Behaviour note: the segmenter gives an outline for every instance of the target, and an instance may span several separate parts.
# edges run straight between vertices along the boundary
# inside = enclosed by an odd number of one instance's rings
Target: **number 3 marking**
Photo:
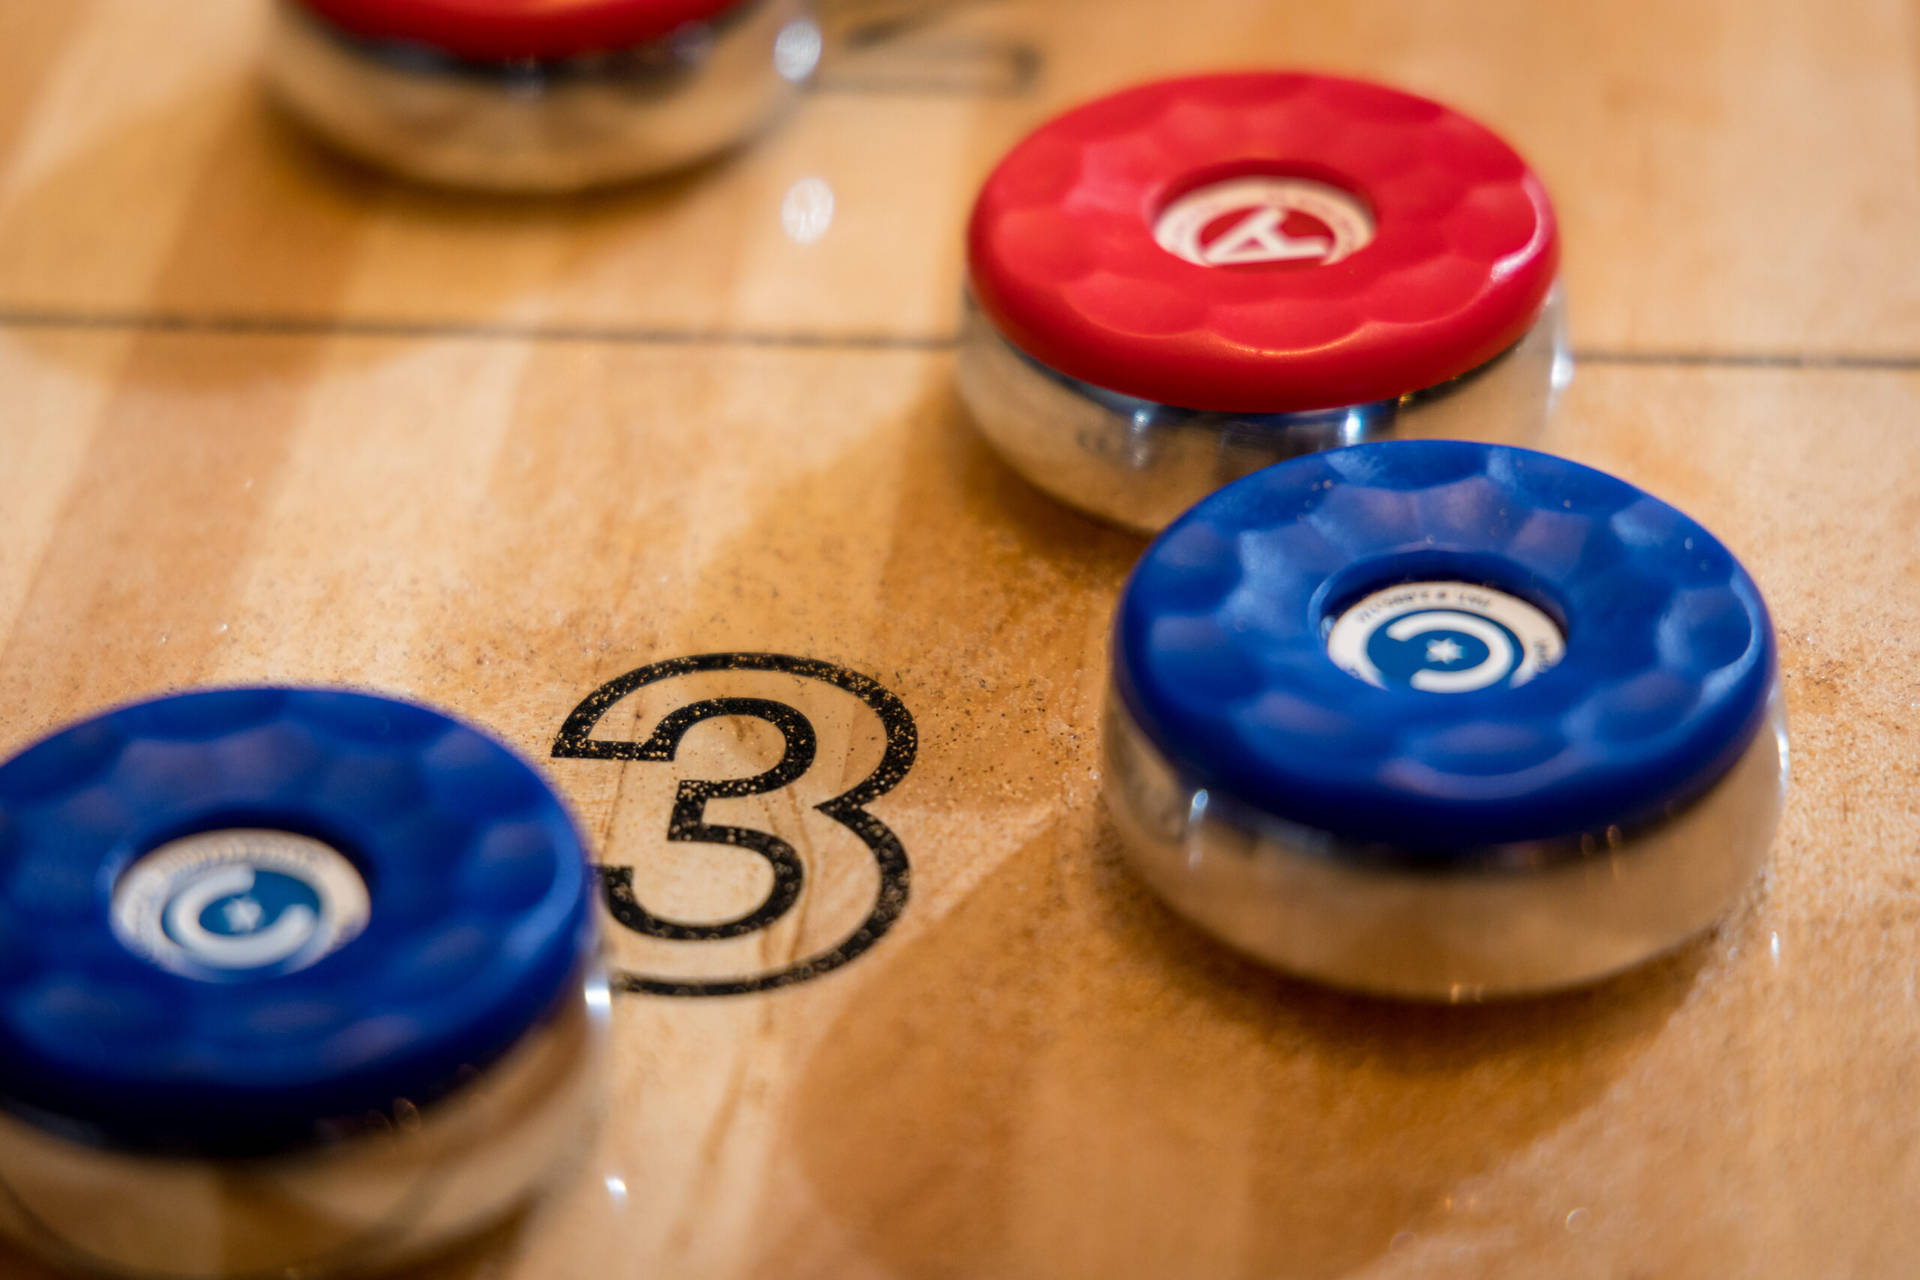
[[[608,709],[637,689],[672,677],[711,671],[772,671],[820,681],[853,693],[875,711],[887,735],[882,759],[872,774],[850,790],[814,807],[858,836],[874,857],[880,881],[873,908],[854,932],[829,951],[764,974],[722,979],[669,979],[633,973],[615,974],[616,985],[629,992],[682,996],[720,996],[773,990],[818,977],[851,961],[871,947],[897,920],[908,900],[910,872],[906,851],[895,834],[863,807],[899,784],[915,761],[918,735],[911,715],[896,696],[866,676],[821,661],[776,654],[720,653],[673,659],[627,673],[598,688],[570,714],[554,742],[554,758],[660,762],[673,760],[687,731],[704,720],[732,716],[761,718],[783,735],[784,755],[771,769],[747,779],[681,781],[666,832],[668,841],[722,844],[747,849],[766,860],[773,871],[773,884],[760,906],[735,919],[713,924],[689,924],[655,916],[636,900],[630,867],[599,867],[607,907],[618,924],[642,935],[675,941],[704,942],[738,937],[770,927],[791,909],[805,885],[804,867],[791,845],[767,832],[706,822],[705,806],[708,800],[764,794],[789,785],[807,773],[816,755],[816,736],[810,722],[792,706],[761,698],[716,698],[693,703],[669,713],[645,742],[598,740],[590,735]]]

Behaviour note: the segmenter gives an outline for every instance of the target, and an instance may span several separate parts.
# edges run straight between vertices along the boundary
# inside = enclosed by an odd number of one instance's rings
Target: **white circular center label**
[[[1308,179],[1248,176],[1217,182],[1190,192],[1171,203],[1155,222],[1154,237],[1163,249],[1194,264],[1213,267],[1284,263],[1331,264],[1349,256],[1373,240],[1374,226],[1369,212],[1355,197],[1333,186]]]
[[[1331,659],[1346,672],[1377,686],[1443,693],[1470,692],[1502,683],[1518,687],[1560,660],[1564,652],[1564,637],[1552,618],[1528,602],[1491,588],[1458,581],[1432,581],[1402,584],[1374,592],[1344,611],[1329,630],[1326,643]]]
[[[208,980],[270,977],[303,969],[347,944],[365,928],[371,912],[367,886],[350,862],[337,851],[316,839],[278,830],[232,828],[195,834],[166,843],[141,858],[120,878],[112,897],[112,923],[117,938],[133,952],[173,972]]]

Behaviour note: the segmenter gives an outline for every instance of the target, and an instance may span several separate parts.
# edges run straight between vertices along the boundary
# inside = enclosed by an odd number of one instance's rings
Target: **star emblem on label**
[[[290,832],[256,829],[223,829],[184,837],[162,846],[136,862],[114,889],[112,924],[121,943],[154,963],[182,975],[207,980],[266,977],[303,969],[348,943],[364,929],[371,911],[366,884],[342,854],[317,840]]]
[[[1463,582],[1408,582],[1374,592],[1344,611],[1327,633],[1328,655],[1345,671],[1375,686],[1435,693],[1467,693],[1500,685],[1519,686],[1560,661],[1566,641],[1554,619],[1527,601],[1489,587]]]

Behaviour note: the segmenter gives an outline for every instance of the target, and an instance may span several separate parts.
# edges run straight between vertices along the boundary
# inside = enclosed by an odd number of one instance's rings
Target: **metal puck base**
[[[365,1118],[362,1131],[301,1151],[255,1158],[219,1159],[119,1152],[0,1113],[0,1231],[53,1264],[73,1270],[153,1280],[222,1280],[380,1271],[427,1257],[470,1238],[532,1202],[582,1160],[600,1112],[609,989],[598,969],[581,977],[546,1019],[509,1052],[454,1093],[420,1109],[398,1099],[389,1111]]]

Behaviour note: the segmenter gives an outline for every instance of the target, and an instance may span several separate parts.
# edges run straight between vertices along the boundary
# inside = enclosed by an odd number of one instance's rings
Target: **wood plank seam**
[[[489,324],[475,322],[231,313],[125,312],[37,308],[0,311],[0,329],[153,332],[211,336],[354,337],[382,339],[512,341],[580,345],[765,347],[794,349],[944,351],[957,345],[955,334],[826,333],[797,330],[740,330],[604,325]],[[1575,363],[1600,366],[1695,367],[1824,372],[1920,372],[1920,353],[1705,351],[1574,348]]]

